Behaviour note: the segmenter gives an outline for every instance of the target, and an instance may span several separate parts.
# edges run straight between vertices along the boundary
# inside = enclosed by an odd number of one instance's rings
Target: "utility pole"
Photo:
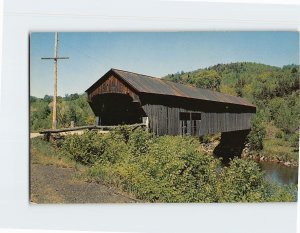
[[[54,60],[54,81],[53,90],[54,88],[53,95],[53,114],[52,125],[52,129],[56,129],[57,123],[56,117],[57,117],[57,80],[57,63],[58,59],[69,59],[69,57],[58,57],[58,34],[59,33],[55,32],[55,40],[54,53],[54,57],[44,57],[40,59],[50,59]]]

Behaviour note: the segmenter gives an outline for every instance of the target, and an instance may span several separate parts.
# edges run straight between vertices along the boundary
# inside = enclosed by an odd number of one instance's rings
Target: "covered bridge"
[[[143,121],[148,122],[150,131],[158,135],[190,135],[199,136],[221,132],[229,132],[247,130],[251,128],[250,120],[256,111],[256,107],[242,98],[236,97],[213,91],[180,84],[158,78],[126,71],[115,69],[111,69],[90,87],[86,91],[88,95],[88,101],[93,111],[97,118],[97,124],[102,125],[112,125],[142,123]]]

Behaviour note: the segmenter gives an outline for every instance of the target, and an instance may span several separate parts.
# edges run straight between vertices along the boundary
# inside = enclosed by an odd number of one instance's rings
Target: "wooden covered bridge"
[[[158,135],[190,135],[199,136],[221,132],[245,131],[251,128],[250,120],[256,111],[256,107],[242,98],[236,97],[213,91],[180,84],[154,77],[116,69],[111,69],[86,90],[89,103],[93,111],[96,116],[98,125],[112,125],[131,124],[147,122],[150,131]]]

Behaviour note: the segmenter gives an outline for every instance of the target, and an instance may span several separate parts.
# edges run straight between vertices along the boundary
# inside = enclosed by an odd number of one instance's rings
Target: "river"
[[[290,184],[298,184],[298,167],[289,167],[278,163],[268,162],[259,162],[258,164],[265,173],[265,177],[267,180],[274,181],[279,184],[281,185]]]

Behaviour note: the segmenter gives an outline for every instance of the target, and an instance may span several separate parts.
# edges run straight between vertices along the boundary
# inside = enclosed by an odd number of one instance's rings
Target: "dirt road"
[[[53,165],[31,164],[31,201],[34,203],[125,203],[136,202],[136,200],[119,193],[115,190],[104,185],[94,182],[88,183],[73,176],[77,171],[73,168],[64,168]]]
[[[38,133],[30,133],[30,138],[34,138],[38,137],[43,136],[42,134]]]

